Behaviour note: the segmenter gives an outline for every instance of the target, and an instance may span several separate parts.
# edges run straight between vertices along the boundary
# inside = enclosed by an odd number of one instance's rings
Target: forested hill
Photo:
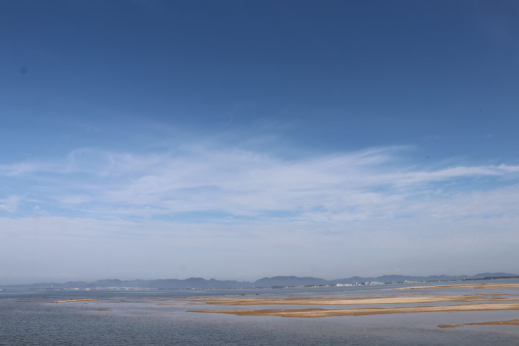
[[[473,280],[487,278],[514,277],[519,277],[517,274],[505,273],[483,273],[472,276],[448,276],[444,275],[424,276],[415,276],[387,275],[376,277],[360,277],[356,276],[342,279],[328,280],[312,277],[283,276],[269,277],[263,278],[253,282],[226,280],[207,279],[200,278],[176,279],[144,280],[122,280],[114,279],[100,280],[92,282],[76,281],[61,283],[38,283],[27,285],[2,285],[0,281],[0,287],[6,289],[26,289],[49,288],[78,288],[82,289],[86,288],[109,287],[131,287],[165,289],[178,289],[201,288],[213,289],[265,287],[294,286],[323,285],[348,284],[374,282],[388,283],[410,281],[441,281],[464,280]]]

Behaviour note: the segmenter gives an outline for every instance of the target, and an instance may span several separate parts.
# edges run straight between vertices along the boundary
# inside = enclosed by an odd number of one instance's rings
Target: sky
[[[519,251],[519,116],[519,3],[515,1],[349,1],[263,0],[259,1],[73,0],[1,0],[0,11],[0,284],[106,279],[204,278],[250,280],[277,275],[312,276],[333,279],[353,276],[463,274],[500,271],[518,273]]]

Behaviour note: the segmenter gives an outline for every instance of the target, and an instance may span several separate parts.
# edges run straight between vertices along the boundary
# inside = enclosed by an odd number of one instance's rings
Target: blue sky
[[[514,1],[158,1],[20,1],[0,3],[0,146],[0,281],[5,283],[108,278],[180,278],[196,276],[250,280],[273,275],[310,275],[329,278],[390,274],[468,274],[486,271],[515,271],[519,199],[518,124],[519,5]]]

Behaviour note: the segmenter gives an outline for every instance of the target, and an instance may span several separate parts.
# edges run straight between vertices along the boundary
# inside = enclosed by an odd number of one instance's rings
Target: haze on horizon
[[[125,1],[37,1],[19,0],[0,3],[0,36],[3,46],[0,62],[0,281],[1,285],[51,281],[117,279],[204,278],[250,280],[279,275],[311,276],[328,279],[389,274],[414,275],[471,275],[483,272],[518,272],[519,149],[519,68],[519,3],[512,1],[214,1],[129,0]]]

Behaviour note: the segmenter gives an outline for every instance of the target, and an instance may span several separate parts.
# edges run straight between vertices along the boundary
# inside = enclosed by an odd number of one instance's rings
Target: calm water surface
[[[519,319],[519,311],[426,313],[362,316],[348,316],[306,319],[252,316],[248,317],[217,314],[201,314],[186,312],[190,310],[214,309],[216,307],[189,301],[186,297],[225,297],[246,295],[243,297],[288,297],[292,296],[325,297],[340,296],[351,297],[420,294],[431,295],[445,295],[495,293],[519,295],[517,289],[476,290],[472,289],[432,289],[416,291],[394,291],[382,290],[378,287],[341,287],[333,288],[278,289],[274,290],[208,290],[125,292],[79,291],[52,292],[38,291],[0,292],[0,345],[326,345],[330,344],[341,345],[519,345],[519,326],[464,326],[452,329],[440,329],[436,325]],[[62,304],[50,304],[53,300],[74,299],[78,298],[102,299],[96,302],[81,302]]]

